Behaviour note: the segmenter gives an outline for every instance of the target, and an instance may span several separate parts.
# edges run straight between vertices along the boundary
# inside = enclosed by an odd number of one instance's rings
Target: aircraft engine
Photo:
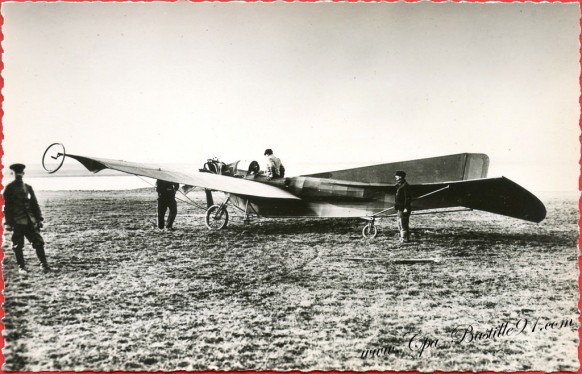
[[[205,172],[209,172],[209,173],[222,175],[225,168],[226,164],[220,161],[216,158],[212,158],[214,159],[208,159],[206,163],[204,164],[202,169],[200,169],[200,171]]]

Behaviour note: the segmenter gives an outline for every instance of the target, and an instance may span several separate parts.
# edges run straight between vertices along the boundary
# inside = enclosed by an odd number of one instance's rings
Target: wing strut
[[[414,200],[419,200],[428,196],[432,195],[450,188],[450,185],[447,185],[447,186],[431,192],[421,196],[413,199]],[[392,206],[392,207],[385,209],[370,216],[371,217],[375,217],[390,210],[394,209],[395,206]],[[367,217],[364,219],[368,219]]]
[[[211,190],[207,189],[205,189],[205,191],[207,202],[207,208],[210,208],[213,204],[214,206],[213,198]]]
[[[447,186],[437,190],[431,192],[421,196],[414,199],[412,200],[418,200],[428,196],[445,190],[451,187],[449,186],[451,185],[447,185]]]

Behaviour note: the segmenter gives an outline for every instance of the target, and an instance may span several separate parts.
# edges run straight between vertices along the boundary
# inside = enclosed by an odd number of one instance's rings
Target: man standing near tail
[[[19,272],[26,273],[27,271],[24,259],[23,250],[25,242],[25,238],[30,242],[35,250],[43,271],[46,272],[50,271],[47,261],[44,248],[45,243],[40,233],[43,223],[43,219],[39,205],[34,192],[31,186],[23,182],[25,165],[21,164],[14,164],[9,167],[15,176],[15,180],[7,185],[3,194],[5,205],[4,210],[6,229],[13,232],[12,236],[13,248],[19,268]]]
[[[411,212],[411,198],[409,190],[409,186],[405,179],[406,175],[405,171],[396,171],[395,174],[396,182],[395,209],[397,212],[397,222],[400,235],[400,242],[407,242],[410,240],[409,223],[409,219]]]

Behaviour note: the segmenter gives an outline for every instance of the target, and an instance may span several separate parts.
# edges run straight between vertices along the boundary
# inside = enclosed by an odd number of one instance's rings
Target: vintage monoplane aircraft
[[[65,157],[74,158],[94,174],[105,169],[117,170],[125,173],[173,182],[205,189],[207,198],[206,223],[209,229],[222,229],[227,225],[229,218],[227,207],[231,206],[243,212],[245,220],[251,216],[264,217],[360,217],[367,221],[362,231],[364,237],[374,237],[377,233],[375,221],[379,216],[394,215],[395,180],[393,175],[397,169],[406,171],[411,193],[413,212],[425,211],[438,212],[444,209],[479,210],[539,223],[546,217],[546,209],[542,202],[530,192],[505,177],[487,178],[489,159],[486,154],[466,153],[384,164],[292,177],[270,179],[261,173],[259,163],[238,161],[228,164],[215,160],[209,160],[198,172],[190,173],[168,170],[160,166],[69,154],[60,143],[55,143],[48,147],[43,156],[43,167],[50,173],[56,172],[63,164]],[[226,201],[215,205],[213,201],[212,190],[226,193]]]

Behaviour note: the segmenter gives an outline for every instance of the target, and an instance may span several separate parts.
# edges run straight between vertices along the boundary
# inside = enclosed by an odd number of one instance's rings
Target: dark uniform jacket
[[[4,212],[6,224],[12,226],[17,225],[26,225],[30,223],[36,224],[37,223],[43,221],[43,219],[37,199],[31,186],[26,184],[22,181],[15,180],[7,185],[3,194],[5,202]]]
[[[158,196],[161,198],[172,198],[174,197],[176,192],[179,188],[179,184],[177,183],[169,182],[161,180],[157,180],[156,185],[156,191],[158,192]]]
[[[403,211],[406,209],[410,212],[411,206],[411,198],[409,190],[409,184],[404,180],[400,180],[396,185],[395,206],[395,210],[399,211]]]

